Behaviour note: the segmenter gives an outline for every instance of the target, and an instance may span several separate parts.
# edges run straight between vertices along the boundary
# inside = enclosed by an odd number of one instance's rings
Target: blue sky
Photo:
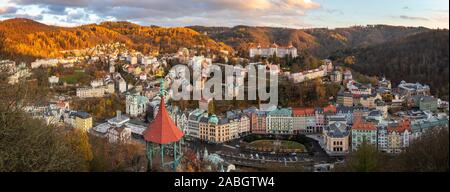
[[[449,28],[449,0],[443,0],[96,0],[92,2],[88,0],[0,0],[0,20],[17,17],[30,18],[48,24],[67,26],[73,26],[91,23],[98,23],[107,20],[111,21],[124,20],[146,25],[175,26],[200,25],[211,26],[229,26],[242,25],[288,27],[295,28],[328,27],[330,28],[372,24],[383,24],[407,26],[423,26],[431,28]]]

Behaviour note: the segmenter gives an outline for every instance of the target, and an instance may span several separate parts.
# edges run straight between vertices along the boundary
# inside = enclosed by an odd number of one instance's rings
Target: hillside
[[[402,80],[409,82],[418,82],[425,83],[430,85],[433,93],[441,97],[448,99],[449,92],[448,88],[449,84],[449,30],[435,30],[429,32],[421,33],[396,40],[365,48],[352,50],[346,55],[351,55],[355,56],[356,60],[354,64],[348,65],[352,68],[362,73],[370,75],[383,75],[392,80],[395,85]]]
[[[155,49],[163,53],[172,53],[176,51],[181,47],[194,48],[192,47],[203,48],[208,48],[214,51],[218,51],[223,50],[232,51],[233,49],[223,43],[217,42],[207,36],[200,33],[189,28],[179,27],[167,28],[155,26],[142,26],[128,22],[104,22],[99,25],[101,26],[119,33],[126,36],[132,40],[137,49],[146,52]]]
[[[11,19],[0,22],[0,49],[0,56],[17,59],[19,57],[23,58],[46,57],[54,57],[61,56],[60,51],[64,50],[79,49],[90,47],[103,43],[122,42],[139,50],[145,52],[152,50],[156,50],[162,52],[174,52],[180,47],[203,47],[211,49],[213,51],[226,50],[231,51],[231,48],[221,43],[218,43],[208,37],[190,29],[184,28],[172,28],[150,27],[141,26],[125,22],[111,22],[103,23],[99,25],[93,24],[70,28],[45,25],[28,19]]]
[[[402,37],[428,31],[429,29],[417,27],[402,27],[382,25],[376,25],[372,26],[358,26],[346,28],[328,29],[321,28],[311,29],[296,29],[282,28],[260,27],[237,26],[232,28],[222,27],[213,27],[191,26],[191,28],[204,33],[217,41],[221,41],[231,46],[245,55],[249,46],[260,44],[264,46],[275,42],[281,45],[289,45],[290,42],[296,47],[309,52],[318,57],[327,57],[339,50],[344,49],[361,47],[365,47],[393,40]]]
[[[72,28],[68,28],[52,26],[47,25],[26,19],[11,19],[0,22],[0,33],[3,33],[4,39],[4,50],[2,51],[2,55],[12,57],[22,56],[27,57],[54,57],[61,56],[60,51],[65,50],[86,48],[94,46],[101,43],[107,43],[115,41],[119,41],[124,43],[131,44],[129,38],[116,32],[97,25],[88,25]]]
[[[317,46],[317,41],[315,37],[301,30],[293,29],[282,28],[260,27],[238,26],[232,28],[222,27],[212,27],[193,26],[189,27],[202,33],[205,33],[214,40],[223,42],[226,44],[231,46],[241,54],[241,56],[248,56],[248,49],[253,46],[257,46],[259,44],[262,46],[268,46],[275,42],[280,45],[285,46],[289,45],[291,42],[293,46],[302,49],[309,49],[313,47]]]

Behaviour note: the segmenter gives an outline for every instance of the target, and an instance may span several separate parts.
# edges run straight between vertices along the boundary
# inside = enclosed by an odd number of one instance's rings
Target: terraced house
[[[293,130],[294,134],[302,134],[313,133],[316,125],[315,109],[313,108],[294,108],[292,111]]]
[[[266,125],[267,133],[274,134],[293,134],[293,129],[292,124],[293,126],[292,119],[292,109],[290,108],[280,108],[282,109],[278,109],[268,112],[266,119]]]
[[[361,112],[355,112],[353,116],[353,125],[351,130],[352,150],[357,150],[358,148],[364,141],[368,143],[376,146],[377,144],[377,130],[376,125],[370,122],[366,122],[363,118],[361,114]]]
[[[410,141],[411,129],[411,125],[410,120],[406,118],[394,123],[389,124],[387,128],[388,135],[387,136],[387,148],[386,152],[391,153],[399,153],[405,148],[409,146]]]

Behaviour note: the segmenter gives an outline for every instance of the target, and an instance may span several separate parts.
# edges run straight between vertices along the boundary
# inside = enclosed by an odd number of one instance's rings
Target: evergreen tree
[[[363,172],[372,172],[377,171],[380,166],[380,161],[379,163],[380,155],[380,154],[375,146],[369,143],[365,140],[364,140],[357,150],[351,153],[347,163],[348,163],[348,171]]]

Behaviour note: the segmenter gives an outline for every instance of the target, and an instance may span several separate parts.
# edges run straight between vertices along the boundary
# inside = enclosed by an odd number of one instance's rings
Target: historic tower
[[[164,99],[164,73],[161,67],[156,76],[160,78],[160,94],[161,100],[159,109],[158,113],[153,122],[150,123],[148,127],[143,133],[144,139],[146,143],[146,152],[148,161],[148,165],[147,170],[150,171],[153,169],[153,164],[157,164],[161,169],[167,168],[171,168],[175,171],[179,164],[180,160],[182,156],[181,144],[181,140],[184,135],[184,133],[178,128],[170,117],[166,109]]]

